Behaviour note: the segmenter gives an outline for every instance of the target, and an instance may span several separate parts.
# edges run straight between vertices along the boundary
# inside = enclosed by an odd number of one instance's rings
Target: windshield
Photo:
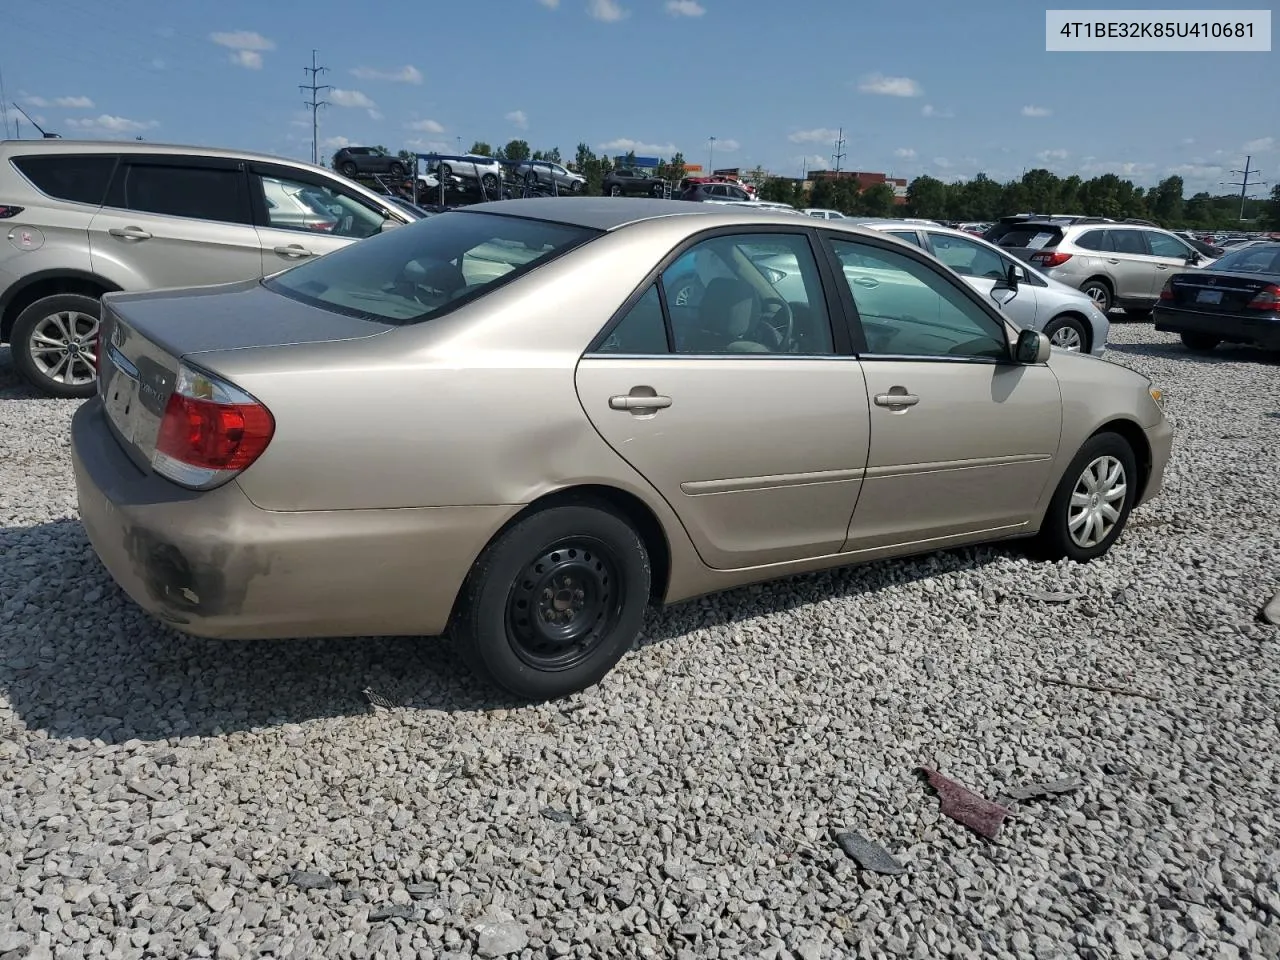
[[[1236,252],[1229,252],[1213,263],[1210,269],[1217,271],[1269,274],[1280,275],[1280,243],[1250,247]]]
[[[599,235],[598,231],[556,223],[484,213],[450,211],[381,234],[293,268],[263,282],[271,290],[331,311],[399,325],[417,323],[447,312]]]

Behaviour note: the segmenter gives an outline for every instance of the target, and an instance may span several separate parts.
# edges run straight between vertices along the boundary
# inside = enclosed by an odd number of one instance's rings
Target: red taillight
[[[1159,295],[1159,301],[1173,301],[1175,298],[1172,289],[1172,280],[1168,280],[1164,285]]]
[[[180,368],[177,386],[168,401],[159,429],[152,465],[158,473],[184,486],[206,489],[226,481],[255,462],[266,449],[274,434],[274,419],[266,407],[238,388],[211,375],[184,366]]]
[[[327,233],[332,231],[336,225],[336,221],[319,222],[313,221],[307,224],[308,228],[314,232],[322,232]]]
[[[24,208],[19,206],[7,205],[0,205],[0,219],[10,219],[22,213]]]
[[[1274,312],[1280,312],[1280,285],[1274,284],[1269,284],[1254,296],[1247,306],[1249,310],[1253,309]]]
[[[1053,252],[1041,252],[1032,254],[1031,261],[1045,268],[1051,268],[1059,266],[1065,263],[1071,259],[1072,255],[1067,253]]]

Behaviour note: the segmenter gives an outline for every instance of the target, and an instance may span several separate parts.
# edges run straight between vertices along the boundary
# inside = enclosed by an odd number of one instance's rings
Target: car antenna
[[[40,132],[43,138],[48,139],[62,139],[61,134],[47,132],[38,124],[14,101],[13,106]]]

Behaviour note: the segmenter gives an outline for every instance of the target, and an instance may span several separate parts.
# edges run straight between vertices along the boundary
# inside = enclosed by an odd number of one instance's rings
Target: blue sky
[[[367,4],[319,0],[299,4],[138,0],[3,0],[0,59],[6,96],[63,136],[120,137],[237,147],[309,159],[310,123],[298,86],[315,46],[332,105],[321,112],[322,157],[345,141],[429,150],[525,138],[536,148],[558,147],[569,158],[580,139],[599,152],[669,153],[679,148],[690,162],[708,163],[708,137],[716,136],[715,165],[757,166],[794,176],[807,166],[830,165],[836,128],[845,128],[845,168],[914,176],[966,177],[982,170],[1002,180],[1035,166],[1090,175],[1114,170],[1144,184],[1178,172],[1191,190],[1216,187],[1251,151],[1266,180],[1280,181],[1280,53],[1045,53],[1045,6],[1024,0],[949,2],[814,0],[789,6],[763,0],[503,0]],[[1198,0],[1198,9],[1249,7]]]

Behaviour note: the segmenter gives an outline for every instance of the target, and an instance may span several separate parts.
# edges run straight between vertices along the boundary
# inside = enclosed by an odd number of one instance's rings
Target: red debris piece
[[[965,826],[986,839],[993,840],[997,837],[1003,822],[1010,813],[1009,809],[988,800],[960,784],[945,777],[932,768],[922,767],[921,772],[925,774],[929,784],[939,795],[941,812],[946,816]]]

